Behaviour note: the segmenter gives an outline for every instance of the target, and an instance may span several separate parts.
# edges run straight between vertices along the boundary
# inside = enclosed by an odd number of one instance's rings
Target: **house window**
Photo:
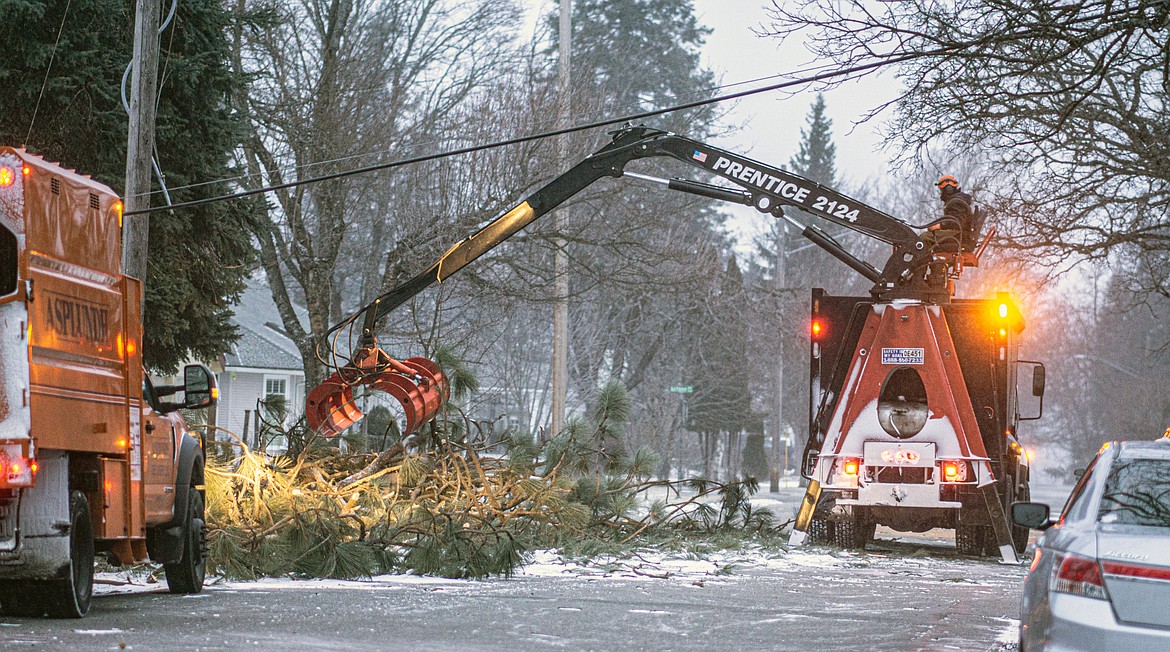
[[[265,390],[264,395],[265,399],[274,395],[279,396],[283,398],[287,398],[287,378],[265,378]]]

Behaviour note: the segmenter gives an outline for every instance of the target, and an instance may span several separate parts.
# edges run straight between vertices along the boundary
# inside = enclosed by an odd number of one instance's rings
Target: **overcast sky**
[[[724,85],[797,70],[813,62],[811,55],[801,44],[786,44],[782,50],[775,39],[759,37],[752,31],[767,22],[766,0],[693,0],[698,21],[712,30],[703,51],[703,63],[718,75]],[[752,96],[727,106],[726,124],[739,127],[736,131],[711,143],[773,165],[784,168],[797,149],[809,108],[815,97],[815,91],[805,89],[792,96],[773,93]],[[869,110],[892,96],[893,80],[876,78],[852,83],[825,94],[827,111],[832,120],[841,190],[848,193],[865,181],[880,177],[888,157],[879,150],[879,123],[869,123],[854,127],[854,123]],[[748,207],[728,207],[737,217],[734,226],[741,236],[749,236],[751,231],[763,225],[763,218]],[[528,0],[530,6],[543,7],[543,11],[555,11],[558,1]],[[748,86],[728,88],[725,92],[744,91]],[[530,9],[529,24],[535,23],[535,13]]]

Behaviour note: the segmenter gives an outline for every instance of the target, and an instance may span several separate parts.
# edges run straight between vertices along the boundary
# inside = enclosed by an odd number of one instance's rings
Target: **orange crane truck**
[[[433,362],[420,357],[397,361],[377,346],[378,321],[431,285],[445,280],[581,190],[604,177],[627,177],[686,193],[749,206],[788,223],[805,238],[873,283],[869,297],[833,297],[818,289],[813,293],[810,384],[813,412],[802,472],[811,481],[791,541],[835,542],[846,547],[864,547],[879,524],[903,532],[952,527],[961,554],[999,554],[1005,562],[1017,562],[1028,531],[1012,527],[1005,514],[1012,502],[1028,499],[1028,465],[1016,432],[1022,417],[1016,384],[1020,368],[1032,368],[1032,395],[1043,397],[1045,369],[1041,363],[1017,359],[1017,347],[1024,320],[1007,294],[984,299],[955,298],[955,284],[966,267],[976,267],[995,230],[980,239],[983,212],[973,211],[967,224],[948,216],[920,228],[839,192],[792,173],[683,136],[636,125],[614,132],[612,141],[537,190],[477,232],[452,246],[431,266],[335,325],[323,341],[337,342],[344,331],[361,337],[349,356],[333,351],[334,373],[307,395],[305,412],[310,427],[331,437],[363,417],[354,400],[353,387],[384,391],[400,401],[406,414],[405,435],[437,415],[449,383]],[[880,269],[850,252],[828,233],[784,213],[787,206],[890,246],[888,256]],[[679,178],[665,179],[625,170],[628,163],[654,157],[671,159],[700,169],[736,187]]]
[[[121,201],[108,186],[20,149],[0,147],[0,606],[6,616],[84,617],[92,601],[95,554],[103,553],[115,564],[150,560],[163,563],[169,589],[177,593],[200,592],[204,578],[203,452],[198,438],[190,434],[178,410],[211,406],[218,395],[214,377],[204,365],[186,365],[181,386],[154,386],[142,367],[141,281],[122,274]],[[182,401],[164,401],[182,393]]]

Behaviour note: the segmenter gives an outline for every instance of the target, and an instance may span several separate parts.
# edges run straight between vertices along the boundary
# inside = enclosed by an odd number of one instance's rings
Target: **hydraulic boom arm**
[[[934,257],[932,246],[903,221],[803,177],[676,134],[640,126],[616,131],[612,141],[539,189],[498,218],[447,250],[435,263],[411,279],[384,294],[342,323],[351,323],[364,311],[359,349],[348,363],[308,395],[306,413],[310,426],[331,436],[363,417],[352,403],[351,386],[363,383],[391,393],[407,407],[406,434],[434,416],[447,390],[446,380],[431,361],[416,357],[399,363],[376,347],[375,330],[380,319],[434,283],[443,281],[601,178],[628,176],[665,185],[670,189],[755,207],[759,211],[787,219],[801,229],[804,236],[874,282],[873,295],[887,298],[920,296],[932,290],[927,269]],[[819,228],[800,224],[784,215],[783,206],[796,207],[818,217],[892,245],[893,251],[881,271],[852,255]],[[631,160],[666,156],[703,169],[741,187],[733,188],[682,179],[660,179],[623,170]]]

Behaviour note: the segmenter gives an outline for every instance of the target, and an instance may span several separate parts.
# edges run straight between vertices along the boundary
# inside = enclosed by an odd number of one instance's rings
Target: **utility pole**
[[[550,435],[554,436],[562,430],[566,415],[568,368],[568,288],[566,241],[558,235],[554,240],[554,292],[552,386]],[[571,0],[560,0],[558,98],[558,112],[559,122],[562,127],[568,127],[570,118]],[[569,134],[564,134],[557,139],[558,164],[568,158]],[[567,207],[563,207],[556,215],[555,227],[558,234],[565,231]]]
[[[772,456],[770,472],[770,491],[774,493],[779,491],[781,470],[780,465],[781,455],[780,450],[784,428],[783,410],[784,388],[784,337],[779,337],[778,350],[775,362],[775,380],[773,413]],[[773,279],[778,308],[776,318],[779,322],[775,333],[781,333],[784,325],[784,310],[780,309],[783,305],[785,296],[787,244],[787,223],[778,220],[773,224],[777,230],[775,240],[775,259]]]
[[[127,214],[150,206],[151,167],[156,116],[157,75],[158,65],[158,33],[160,14],[160,0],[138,0],[135,19],[134,48],[131,76],[130,105],[124,210]],[[123,221],[123,272],[146,282],[147,256],[149,215],[129,215]]]

